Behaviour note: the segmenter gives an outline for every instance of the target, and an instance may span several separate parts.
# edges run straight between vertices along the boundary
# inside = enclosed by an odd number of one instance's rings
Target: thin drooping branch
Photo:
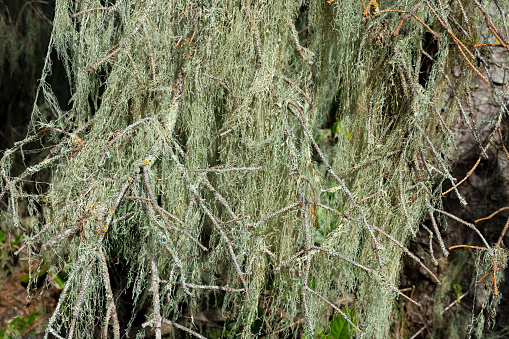
[[[500,140],[500,142],[506,156],[506,158],[509,162],[509,152],[506,147],[505,147],[503,138],[502,133],[500,129],[500,127],[498,127],[497,130]]]
[[[490,15],[486,10],[477,0],[473,0],[473,1],[483,14],[485,16],[487,23],[487,25],[490,30],[497,39],[503,46],[505,48],[509,51],[509,42],[505,41],[496,27],[493,22]]]
[[[280,270],[281,270],[282,267],[287,267],[290,262],[291,262],[300,256],[304,253],[310,250],[312,250],[308,248],[300,251],[296,253],[289,258],[283,262],[277,267],[273,270],[276,272]]]
[[[233,211],[225,199],[212,185],[206,177],[205,176],[202,180],[204,181],[208,189],[212,192],[219,203],[224,206],[227,211],[233,219],[237,221],[235,222],[242,228],[244,228],[244,226],[240,220],[237,216]]]
[[[253,171],[260,170],[263,168],[261,167],[242,167],[238,168],[236,167],[232,167],[230,168],[218,168],[198,169],[186,169],[186,172],[211,172],[218,173],[234,171]]]
[[[124,47],[128,44],[126,43],[131,40],[135,35],[139,29],[143,26],[146,19],[149,13],[154,2],[154,0],[150,0],[152,1],[147,5],[145,10],[144,15],[139,18],[137,24],[133,30],[129,35],[126,35],[126,38],[122,41],[114,46],[104,53],[104,56],[102,57],[93,64],[87,68],[87,72],[97,71],[98,67],[106,61],[115,55],[123,49],[126,50]],[[116,11],[116,6],[115,9]]]
[[[188,185],[189,190],[191,191],[199,205],[210,219],[226,244],[230,253],[232,260],[238,276],[241,282],[244,287],[244,289],[248,303],[250,303],[250,301],[247,284],[244,277],[245,274],[242,272],[238,263],[237,258],[233,249],[231,242],[218,221],[204,203],[199,194],[196,188],[192,183],[186,171],[184,166],[182,165],[173,151],[171,143],[170,142],[169,152],[172,157],[174,161],[181,171],[184,178]]]
[[[399,22],[394,32],[393,31],[393,36],[396,37],[399,35],[399,32],[404,22],[408,20],[411,16],[415,16],[415,13],[417,10],[421,5],[423,1],[424,0],[422,0],[418,2],[410,11],[406,12],[406,14],[401,17]],[[422,22],[422,20],[418,20],[421,22]],[[431,30],[430,28],[431,32],[434,32]]]
[[[161,339],[161,324],[164,323],[173,326],[189,333],[197,337],[206,339],[207,338],[190,329],[186,327],[166,319],[162,318],[161,313],[161,303],[159,295],[159,285],[160,281],[156,263],[152,258],[151,263],[151,269],[152,281],[150,289],[153,295],[153,302],[152,302],[154,310],[153,312],[153,316],[151,320],[142,324],[143,328],[150,326],[154,327],[156,339]],[[182,282],[183,285],[194,286],[198,285],[188,284]]]
[[[173,226],[169,224],[168,220],[163,219],[164,226],[160,224],[156,217],[155,217],[150,209],[149,211],[152,218],[161,228],[161,229],[165,229],[169,231],[175,231],[184,234],[188,237],[201,248],[205,251],[208,251],[208,248],[203,245],[193,236],[185,230],[180,229]],[[124,198],[128,200],[132,199],[139,200],[154,203],[153,199],[134,196],[127,196]],[[156,204],[155,209],[159,212],[165,212],[169,213]]]
[[[445,313],[447,311],[452,307],[458,303],[460,303],[463,298],[469,294],[469,292],[466,292],[460,296],[450,304],[446,307],[444,309],[441,313],[441,315]],[[410,339],[414,339],[418,337],[429,325],[425,325],[416,332]]]
[[[314,108],[312,104],[312,102],[308,95],[298,86],[289,79],[288,77],[280,75],[274,75],[275,78],[280,78],[286,82],[299,93],[305,98],[309,105],[310,109],[312,109]]]
[[[509,227],[509,217],[507,220],[496,244],[496,246],[501,247],[503,242],[504,237]]]
[[[427,172],[429,177],[429,181],[432,183],[434,182],[434,178],[428,165],[427,162],[426,162],[421,148],[419,148],[420,157]]]
[[[449,246],[449,250],[455,249],[458,248],[469,248],[474,249],[487,251],[488,249],[483,247],[468,245],[455,245],[450,247]]]
[[[362,332],[347,316],[344,312],[335,305],[329,301],[321,295],[307,286],[304,286],[304,289],[313,294],[326,303],[339,313],[346,321],[360,333],[362,333]]]
[[[143,27],[145,34],[147,42],[148,51],[150,56],[151,64],[152,77],[152,81],[153,89],[157,89],[156,80],[156,68],[154,55],[154,51],[151,44],[150,39],[148,35],[148,31],[145,23],[143,23]]]
[[[71,235],[83,229],[83,227],[87,224],[88,220],[92,215],[93,212],[89,211],[84,213],[78,218],[74,226],[70,227],[54,236],[40,247],[44,249],[45,247],[49,248],[65,239]]]
[[[122,50],[122,49],[119,45],[119,44],[114,45],[109,51],[106,52],[104,56],[100,58],[93,64],[87,68],[87,72],[97,71],[98,67],[106,61],[108,60]],[[107,53],[110,52],[109,54]]]
[[[66,205],[58,212],[56,216],[43,226],[39,232],[30,238],[30,241],[27,241],[13,254],[17,256],[27,245],[27,243],[34,241],[37,238],[43,233],[57,220],[65,213],[70,206],[71,205]]]
[[[75,327],[79,314],[81,311],[81,307],[84,297],[85,292],[88,285],[90,276],[95,260],[92,260],[88,268],[84,277],[78,297],[75,305],[72,309],[72,313],[73,317],[72,318],[68,336],[69,339],[73,338],[74,331]]]
[[[15,178],[11,180],[5,178],[6,182],[4,187],[0,193],[0,199],[2,199],[5,193],[13,188],[17,183],[26,178],[46,168],[51,164],[62,157],[67,153],[63,152],[54,156],[50,157],[51,154],[46,157],[43,161],[34,166],[28,167],[22,174]]]
[[[462,0],[457,0],[459,6],[463,16],[463,18],[467,27],[468,32],[468,36],[473,40],[473,36],[469,21],[468,17],[466,13],[463,5],[461,1]]]
[[[316,142],[311,132],[309,131],[304,122],[298,115],[294,114],[294,115],[300,123],[305,133],[318,153],[326,168],[328,173],[337,181],[346,193],[359,216],[361,220],[361,222],[366,228],[368,230],[372,240],[372,245],[374,249],[375,253],[377,257],[380,269],[382,269],[385,264],[380,255],[380,247],[378,241],[375,236],[372,228],[367,222],[360,208],[354,198],[351,192],[343,181],[334,171],[330,165],[322,151]]]
[[[439,241],[439,243],[445,257],[448,257],[449,253],[446,248],[440,232],[438,228],[438,226],[434,216],[432,210],[429,209],[430,207],[429,203],[428,206],[428,213],[430,217],[432,224],[436,234]]]
[[[253,228],[257,228],[260,224],[280,214],[290,210],[300,205],[298,204],[300,203],[296,202],[279,210],[268,215],[261,220],[257,222],[253,225]]]
[[[402,244],[393,237],[382,230],[376,226],[370,225],[375,230],[379,232],[399,247],[429,273],[430,273],[439,285],[441,283],[432,272],[423,264],[421,260],[412,253]],[[345,214],[325,205],[320,204],[316,204],[316,205],[328,210],[335,214],[339,216],[355,222],[359,221]],[[350,260],[349,258],[343,257],[338,253],[337,256],[346,261]],[[322,247],[318,247],[314,249],[326,250],[324,251],[331,251]],[[360,264],[355,263],[351,263],[354,265],[363,269],[366,267],[357,266]],[[285,266],[289,263],[285,261]],[[281,269],[279,266],[276,270]],[[373,270],[369,269],[370,273]],[[292,256],[292,261],[294,258]],[[298,255],[294,256],[297,257]]]
[[[446,175],[451,183],[462,205],[466,205],[467,203],[463,197],[459,192],[453,178],[448,169],[447,166],[436,150],[432,143],[424,131],[419,127],[423,134],[424,139],[425,139],[436,158],[439,163],[446,174]]]
[[[304,113],[300,107],[294,103],[290,101],[288,101],[288,104],[292,105],[292,106],[298,110],[305,124],[306,123],[307,123],[305,118]],[[287,108],[290,110],[290,107]]]
[[[479,223],[477,222],[488,220],[492,218],[499,213],[505,210],[508,210],[509,208],[509,206],[506,206],[499,209],[488,216],[486,217],[475,220],[474,223]]]
[[[464,178],[457,183],[456,186],[457,187],[467,180],[475,170],[479,164],[482,158],[480,156],[474,165],[471,170],[468,171]],[[454,188],[454,186],[441,194],[444,195],[445,195],[452,191]]]
[[[383,131],[380,136],[375,143],[375,145],[381,144],[380,143],[389,130],[393,123],[398,119],[399,115],[395,115],[391,120],[384,130]],[[400,151],[391,151],[393,152],[388,152],[391,153],[396,153]]]
[[[302,296],[302,301],[304,306],[305,314],[309,324],[309,328],[312,338],[314,335],[314,328],[309,312],[309,308],[307,304],[306,293],[308,287],[309,275],[312,257],[312,251],[306,251],[306,265],[304,273],[303,282],[303,287],[301,292]],[[299,186],[299,191],[301,202],[301,212],[304,222],[305,233],[306,239],[306,249],[309,249],[311,246],[311,236],[309,226],[308,216],[307,211],[307,206],[301,189]]]
[[[286,134],[288,139],[289,153],[291,161],[292,171],[288,174],[292,176],[296,183],[299,195],[299,206],[304,228],[306,242],[304,252],[306,255],[306,260],[303,279],[302,281],[301,298],[305,316],[308,322],[308,329],[312,337],[314,336],[314,326],[310,316],[310,312],[307,300],[306,289],[308,286],[310,272],[311,262],[313,254],[309,249],[312,247],[312,241],[307,209],[307,200],[304,196],[301,184],[299,170],[299,163],[297,159],[297,153],[294,140],[294,136],[291,132],[287,122],[285,124]]]
[[[207,338],[192,330],[179,324],[163,318],[162,321],[164,323],[175,327],[191,334],[198,338],[203,339],[207,339]]]
[[[475,60],[475,56],[468,50],[461,40],[458,39],[451,30],[434,9],[430,4],[429,1],[425,1],[425,3],[443,27],[451,37],[453,41],[456,45],[459,51],[462,55],[465,60],[469,65],[481,78],[484,82],[488,83],[489,80],[475,67],[470,59]],[[464,53],[467,52],[468,56]]]
[[[479,236],[485,245],[487,249],[491,251],[491,248],[488,243],[484,237],[476,227],[474,224],[469,223],[454,215],[445,211],[441,210],[435,208],[430,206],[432,210],[445,215],[459,222],[464,224],[474,230]]]
[[[361,269],[368,273],[372,277],[373,277],[378,284],[382,287],[380,281],[376,280],[377,278],[377,273],[371,269],[356,262],[342,255],[336,251],[332,249],[324,247],[316,246],[310,246],[308,249],[302,250],[292,256],[292,257],[285,261],[279,266],[275,270],[276,272],[283,267],[288,267],[288,264],[304,253],[311,251],[323,251],[329,254],[329,255],[337,257],[347,262],[348,263]],[[393,291],[420,307],[422,305],[402,293],[397,287],[385,281],[386,285],[385,287],[391,291]],[[383,276],[380,277],[384,280],[386,279]]]
[[[108,270],[107,262],[101,247],[100,249],[102,269],[103,267],[102,274],[107,296],[107,314],[105,318],[105,323],[103,331],[103,337],[107,339],[109,319],[111,314],[113,321],[113,329],[114,339],[120,339],[120,328],[114,300]]]
[[[380,287],[384,288],[381,283],[377,278],[377,273],[371,269],[356,262],[342,255],[334,250],[329,248],[316,246],[312,246],[311,249],[316,250],[324,251],[330,255],[337,257],[345,261],[350,264],[360,268],[365,271],[373,277]],[[409,301],[420,307],[422,306],[416,301],[402,293],[397,287],[390,283],[386,281],[385,277],[381,274],[381,279],[385,282],[385,287],[390,291],[395,292],[403,297]]]
[[[74,277],[76,273],[81,267],[80,265],[82,261],[89,257],[86,254],[79,257],[77,261],[74,263],[73,268],[68,277],[67,281],[62,290],[56,307],[51,317],[48,322],[47,329],[46,327],[44,339],[48,339],[48,333],[52,333],[54,335],[54,331],[52,327],[57,318],[59,311],[63,304],[66,298],[68,289],[73,281]]]
[[[203,73],[205,76],[213,80],[222,86],[230,95],[231,96],[234,103],[235,108],[239,108],[238,103],[236,98],[233,94],[229,87],[226,85],[224,81],[216,77]]]
[[[324,205],[320,203],[316,203],[315,205],[325,209],[343,218],[353,221],[358,222],[357,220],[337,210],[326,205]]]
[[[375,226],[372,226],[374,229],[386,237],[394,243],[399,247],[422,267],[432,276],[439,286],[441,283],[437,277],[432,273],[430,269],[429,269],[424,265],[420,259],[411,252],[402,244],[393,237],[385,232],[381,229]]]
[[[182,263],[175,250],[175,247],[171,241],[168,237],[155,228],[154,231],[158,237],[158,239],[167,250],[170,254],[175,264],[179,269],[180,273],[180,279],[184,290],[186,294],[193,298],[196,297],[187,289],[186,282],[186,278]],[[155,217],[149,209],[148,211],[151,216],[155,221]],[[159,224],[160,227],[163,226]]]
[[[131,173],[125,182],[115,195],[110,198],[110,201],[113,200],[112,204],[109,209],[107,217],[102,229],[99,235],[98,243],[99,247],[102,244],[104,237],[108,230],[113,220],[113,217],[118,206],[122,200],[127,190],[131,184],[133,180],[132,180],[140,171],[140,167],[136,167]]]
[[[399,175],[399,189],[401,206],[403,210],[405,217],[407,220],[407,228],[411,230],[412,236],[414,236],[415,238],[416,233],[411,224],[410,223],[410,219],[406,206],[406,202],[404,197],[403,180],[403,175],[402,170],[400,170]]]
[[[245,290],[243,289],[237,289],[229,287],[228,285],[224,286],[204,285],[199,285],[188,283],[186,283],[186,286],[190,288],[203,289],[219,290],[229,292],[242,292]]]
[[[154,123],[154,119],[150,117],[148,117],[139,120],[133,123],[128,126],[117,135],[111,141],[104,145],[104,146],[100,154],[101,159],[101,163],[103,162],[106,157],[106,152],[109,147],[114,144],[121,138],[140,124],[146,122],[150,122]]]
[[[160,312],[159,284],[159,277],[158,273],[157,266],[153,258],[150,263],[151,263],[151,268],[152,282],[149,291],[152,292],[153,298],[153,309],[152,325],[155,331],[155,339],[161,339],[161,324],[162,318]]]
[[[93,11],[107,10],[108,12],[108,14],[110,14],[117,11],[118,7],[118,6],[122,4],[123,0],[119,0],[116,4],[108,7],[102,7],[90,8],[71,15],[71,18],[75,18],[83,14]]]
[[[430,255],[435,266],[439,265],[438,264],[438,263],[434,256],[433,247],[433,232],[428,228],[424,225],[421,226],[429,233],[429,245]]]
[[[305,48],[300,45],[297,31],[296,30],[294,23],[290,24],[290,29],[292,37],[296,45],[296,48],[303,60],[307,62],[309,65],[313,65],[313,61],[305,57],[303,53],[302,53],[304,50],[311,54],[311,56],[314,56],[314,53]]]

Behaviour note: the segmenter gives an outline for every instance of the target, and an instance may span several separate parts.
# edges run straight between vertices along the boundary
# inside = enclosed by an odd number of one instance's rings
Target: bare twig
[[[103,271],[103,278],[105,286],[107,297],[107,315],[105,321],[105,325],[103,330],[103,334],[104,338],[107,338],[109,317],[111,313],[113,320],[113,327],[114,339],[120,339],[120,328],[118,320],[118,316],[116,310],[109,276],[108,269],[106,261],[102,248],[100,248],[101,260]]]
[[[218,168],[198,169],[187,169],[184,171],[189,172],[211,172],[218,173],[236,171],[253,171],[260,170],[263,168],[261,167],[232,167],[230,168]]]
[[[360,333],[362,333],[362,331],[348,318],[344,312],[332,303],[322,296],[307,286],[303,287],[308,291],[313,294],[326,303],[338,312],[346,321]]]
[[[492,218],[499,213],[505,210],[508,210],[509,208],[509,206],[504,206],[506,207],[503,207],[494,212],[487,217],[481,218],[474,221],[474,223],[479,223],[477,222],[488,220]]]
[[[431,209],[428,209],[428,213],[430,217],[432,224],[436,234],[439,241],[439,243],[444,255],[444,257],[448,257],[449,254],[445,246],[440,232],[438,228],[438,226],[432,211]],[[428,208],[430,208],[430,205],[428,205]]]
[[[161,339],[161,324],[162,318],[160,312],[159,284],[159,278],[158,273],[157,266],[154,260],[152,258],[151,262],[151,266],[152,282],[149,291],[152,292],[153,298],[153,309],[154,307],[153,314],[152,325],[155,331],[155,339]]]
[[[455,185],[457,187],[460,185],[469,178],[471,174],[475,171],[476,168],[479,164],[482,158],[480,156],[472,168],[465,176],[464,178]],[[454,186],[442,193],[442,195],[445,195],[454,190]]]
[[[178,165],[182,172],[182,174],[196,200],[210,219],[226,244],[230,253],[234,266],[235,267],[240,280],[244,287],[244,289],[248,303],[250,303],[250,301],[247,284],[246,283],[243,272],[241,270],[231,243],[229,239],[219,223],[204,203],[198,193],[197,189],[192,184],[189,177],[186,172],[184,167],[179,161],[177,157],[171,147],[169,150],[174,162]]]
[[[306,100],[308,103],[311,109],[313,109],[313,106],[311,100],[307,94],[299,87],[288,78],[286,76],[278,75],[274,75],[275,78],[279,78],[283,79],[286,82],[293,88],[302,95],[303,95]]]
[[[268,215],[253,225],[253,228],[257,228],[260,224],[278,215],[279,214],[283,213],[296,207],[299,206],[299,203],[294,203],[281,209]]]
[[[438,264],[438,263],[434,256],[433,251],[433,232],[428,228],[424,225],[422,225],[423,229],[424,227],[427,232],[428,230],[429,236],[429,248],[431,257],[434,264],[436,267]]]
[[[222,86],[230,95],[231,96],[234,103],[235,108],[238,108],[238,105],[237,100],[230,89],[229,88],[224,82],[224,81],[216,77],[203,73],[205,76],[213,80]]]
[[[381,270],[385,264],[382,259],[380,255],[380,247],[378,241],[374,235],[373,229],[367,222],[360,208],[354,198],[351,192],[340,177],[336,174],[330,165],[322,151],[316,142],[311,132],[309,131],[304,122],[298,115],[294,114],[294,115],[301,124],[302,128],[316,150],[324,164],[327,170],[331,175],[340,185],[349,198],[360,218],[362,223],[368,230],[372,240],[372,245],[378,260],[379,266]]]
[[[313,63],[313,61],[305,57],[302,51],[305,50],[311,54],[313,57],[314,55],[314,53],[301,46],[299,42],[298,34],[293,23],[291,24],[290,25],[290,29],[292,36],[293,39],[296,45],[297,50],[304,61],[305,61],[310,65],[314,64]]]
[[[430,206],[432,210],[440,213],[450,217],[451,218],[457,221],[466,225],[475,231],[479,236],[484,243],[487,249],[491,251],[491,248],[484,237],[475,226],[476,225],[467,222],[450,213],[440,210]]]

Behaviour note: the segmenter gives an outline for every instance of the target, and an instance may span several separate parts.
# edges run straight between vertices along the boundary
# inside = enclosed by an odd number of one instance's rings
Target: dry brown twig
[[[509,217],[504,226],[497,242],[493,247],[494,248],[468,245],[456,245],[449,248],[449,250],[459,248],[466,248],[478,250],[483,251],[487,251],[492,259],[492,268],[485,274],[481,278],[477,280],[477,283],[480,283],[492,272],[493,280],[489,288],[494,287],[494,295],[498,297],[497,275],[500,271],[499,270],[499,265],[505,265],[504,261],[503,263],[504,254],[507,250],[503,248],[503,239],[509,227]],[[502,207],[488,216],[487,217],[476,220],[475,223],[482,221],[489,220],[502,211],[509,209],[509,207]]]

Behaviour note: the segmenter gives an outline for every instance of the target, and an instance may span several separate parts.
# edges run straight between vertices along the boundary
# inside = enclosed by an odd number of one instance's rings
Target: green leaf
[[[23,275],[20,280],[21,282],[22,283],[27,284],[30,280],[30,279],[28,274],[24,275]]]
[[[462,295],[462,286],[457,284],[453,284],[453,288],[457,291],[457,296],[456,296],[458,304],[460,302],[460,298]]]
[[[342,126],[341,120],[339,120],[335,122],[332,127],[332,131],[334,134],[338,134]]]
[[[62,290],[65,284],[65,282],[63,278],[62,279],[61,274],[56,274],[54,277],[55,282],[56,280],[57,286],[56,284],[57,289]]]
[[[325,331],[318,331],[316,338],[323,339],[349,339],[353,337],[354,331],[353,327],[349,324],[347,320],[343,318],[341,314],[339,314],[334,316]],[[356,318],[354,306],[348,309],[344,308],[342,310],[348,318],[354,323],[356,322]]]

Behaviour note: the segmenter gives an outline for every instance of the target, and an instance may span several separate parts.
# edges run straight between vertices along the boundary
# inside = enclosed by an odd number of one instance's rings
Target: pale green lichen
[[[34,257],[43,257],[58,268],[71,263],[72,272],[48,327],[57,334],[73,330],[75,337],[93,337],[93,326],[116,328],[111,313],[122,312],[120,304],[111,305],[102,259],[123,258],[125,287],[133,289],[133,316],[145,304],[153,303],[154,313],[147,315],[150,327],[161,317],[173,321],[205,308],[209,295],[225,289],[223,308],[229,314],[233,327],[222,335],[251,337],[252,324],[259,318],[259,299],[271,304],[263,319],[268,329],[275,331],[292,324],[295,316],[307,318],[298,324],[310,331],[323,326],[330,307],[306,288],[311,288],[332,303],[353,294],[358,324],[366,338],[386,337],[401,269],[402,246],[417,229],[432,195],[439,197],[427,179],[426,162],[446,172],[424,137],[424,132],[439,153],[447,147],[448,129],[456,114],[455,104],[447,108],[438,119],[432,105],[440,111],[448,84],[440,72],[458,60],[458,52],[450,48],[451,39],[424,5],[416,13],[438,33],[436,54],[424,87],[420,85],[421,45],[426,29],[415,20],[407,20],[398,37],[390,37],[399,16],[393,14],[365,23],[359,1],[245,1],[116,1],[60,1],[56,3],[53,34],[38,92],[56,115],[47,132],[59,140],[54,153],[64,155],[50,164],[53,178],[44,196],[52,202],[31,231],[36,236],[26,239],[26,250]],[[339,107],[336,113],[346,134],[331,144],[319,144],[325,153],[321,159],[312,143],[317,126],[329,109],[329,98],[337,94]],[[65,68],[72,93],[71,110],[63,112],[47,81],[52,69],[51,51],[55,50]],[[329,210],[324,215],[329,229],[320,245],[364,266],[366,270],[331,253],[314,248],[316,215],[315,201],[350,217],[339,217]],[[409,10],[419,1],[383,1],[383,7]],[[36,106],[32,119],[32,136],[38,132],[43,119]],[[2,182],[1,188],[20,196],[23,187]],[[296,45],[295,30],[307,28],[306,42]],[[371,225],[377,226],[397,240],[399,245],[374,231]],[[59,242],[40,251],[35,248],[57,238]],[[153,284],[159,284],[159,298],[153,302]],[[72,234],[60,239],[57,234],[72,227]],[[466,75],[455,87],[458,91],[471,77]],[[297,335],[296,325],[281,332]],[[304,252],[285,265],[277,267],[300,251]],[[188,171],[213,168],[230,171]],[[157,277],[151,267],[152,259],[157,265]],[[191,323],[185,323],[192,331],[200,331]],[[331,165],[326,175],[325,160]],[[2,167],[9,178],[8,165]]]

